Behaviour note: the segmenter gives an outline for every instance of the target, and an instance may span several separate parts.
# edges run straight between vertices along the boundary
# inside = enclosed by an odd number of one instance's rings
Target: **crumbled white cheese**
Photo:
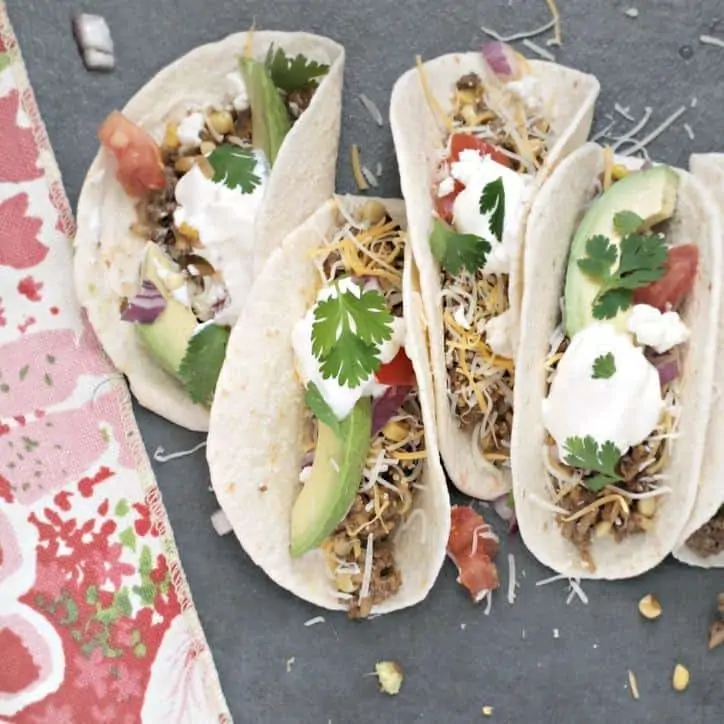
[[[203,113],[196,112],[188,115],[179,123],[177,130],[178,139],[184,149],[196,148],[200,145],[201,141],[200,135],[206,125]]]
[[[627,330],[634,334],[638,343],[653,348],[657,353],[661,354],[686,341],[690,334],[689,330],[682,320],[677,312],[671,311],[662,313],[655,307],[644,304],[638,304],[633,307],[627,320]]]
[[[514,356],[512,335],[514,319],[511,310],[509,309],[501,314],[490,319],[485,325],[486,340],[494,354],[500,357],[512,359]]]
[[[437,196],[441,198],[450,194],[453,193],[455,186],[455,180],[451,177],[445,177],[439,184],[437,192]]]

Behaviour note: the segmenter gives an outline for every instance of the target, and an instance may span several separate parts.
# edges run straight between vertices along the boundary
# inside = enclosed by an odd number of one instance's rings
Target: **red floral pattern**
[[[203,722],[231,722],[208,648],[196,616],[160,497],[133,417],[127,388],[111,366],[65,285],[72,275],[69,237],[74,233],[74,222],[2,0],[0,2],[0,116],[0,271],[3,293],[0,303],[0,602],[0,646],[13,652],[13,669],[0,665],[0,721],[21,724],[134,723],[184,719]]]

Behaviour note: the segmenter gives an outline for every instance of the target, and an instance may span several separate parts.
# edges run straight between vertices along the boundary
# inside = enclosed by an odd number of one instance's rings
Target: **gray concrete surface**
[[[324,624],[305,628],[304,622],[319,613],[273,585],[244,555],[233,536],[217,538],[208,519],[216,507],[201,454],[155,466],[191,588],[236,722],[327,724],[387,722],[467,723],[483,720],[481,706],[494,706],[491,722],[668,722],[709,723],[724,719],[724,650],[706,653],[706,630],[724,574],[687,569],[669,562],[645,577],[630,582],[584,586],[591,603],[566,605],[566,583],[536,587],[535,582],[550,575],[522,547],[518,538],[507,539],[500,561],[505,586],[505,552],[515,552],[521,586],[513,607],[499,594],[487,618],[456,584],[453,566],[447,565],[428,601],[411,611],[358,624],[328,613]],[[383,163],[382,193],[399,194],[390,129],[376,127],[356,97],[363,91],[387,113],[387,99],[394,80],[411,65],[416,52],[424,57],[476,47],[483,38],[481,23],[505,33],[533,28],[548,20],[545,0],[458,0],[454,3],[327,0],[256,0],[249,2],[222,0],[9,0],[9,10],[73,205],[85,171],[96,150],[95,128],[108,112],[121,105],[152,73],[193,46],[248,27],[255,17],[258,27],[325,32],[347,47],[344,128],[338,178],[339,191],[354,191],[348,161],[349,144],[357,142],[368,164]],[[724,49],[699,44],[700,34],[724,34],[721,0],[643,0],[627,3],[596,0],[560,0],[565,45],[556,53],[560,61],[598,74],[603,86],[597,113],[597,128],[607,125],[606,113],[617,116],[620,133],[630,125],[613,110],[617,101],[638,119],[647,105],[653,108],[652,128],[680,105],[697,105],[649,147],[654,158],[685,165],[691,151],[721,150],[720,134],[724,126]],[[111,76],[86,73],[76,52],[68,18],[76,8],[106,15],[116,41],[118,68]],[[201,439],[139,409],[138,419],[149,451],[188,448]],[[394,698],[378,694],[374,677],[365,676],[379,659],[397,659],[407,670],[402,692]],[[640,595],[656,592],[665,609],[656,623],[642,621],[635,608]],[[691,686],[679,695],[671,689],[671,673],[678,660],[691,670]],[[636,673],[642,698],[634,702],[627,687],[629,668]],[[634,5],[640,13],[634,20],[622,12]],[[681,123],[689,123],[696,137],[690,140]],[[681,54],[686,45],[694,52],[687,60]],[[289,674],[285,662],[296,659]]]

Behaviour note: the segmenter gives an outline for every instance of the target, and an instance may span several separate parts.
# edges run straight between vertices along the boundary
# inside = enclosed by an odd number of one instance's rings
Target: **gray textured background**
[[[216,537],[208,518],[216,507],[202,454],[155,466],[191,588],[235,721],[316,724],[351,722],[477,722],[483,705],[494,706],[493,722],[715,722],[724,719],[724,650],[706,653],[706,631],[718,590],[724,590],[723,573],[689,570],[670,562],[637,581],[585,586],[591,604],[567,603],[565,582],[537,588],[534,582],[550,575],[513,539],[505,541],[499,565],[506,586],[505,549],[515,552],[522,586],[513,607],[499,594],[487,618],[456,584],[453,567],[448,563],[428,600],[414,610],[358,624],[325,612],[326,623],[306,628],[303,622],[320,613],[276,588],[244,555],[233,536]],[[549,20],[544,0],[475,0],[399,2],[257,0],[250,2],[218,0],[8,0],[9,9],[72,204],[96,147],[95,128],[109,111],[123,104],[156,70],[194,46],[246,28],[255,17],[258,27],[323,32],[345,44],[347,51],[345,103],[338,190],[354,191],[348,161],[349,143],[357,142],[368,165],[383,162],[382,193],[399,194],[390,128],[377,129],[356,97],[364,91],[387,113],[387,98],[394,80],[412,64],[415,52],[427,57],[478,46],[481,23],[505,33],[533,28]],[[684,165],[692,151],[721,150],[720,134],[724,126],[724,49],[700,45],[699,34],[724,34],[722,0],[643,0],[627,3],[605,0],[560,0],[564,38],[557,60],[597,74],[603,84],[596,126],[602,127],[618,101],[638,118],[648,104],[654,108],[653,125],[695,96],[699,103],[649,148],[653,157]],[[75,8],[105,14],[115,38],[118,68],[111,76],[85,73],[71,37],[69,18]],[[202,439],[139,409],[138,418],[149,451],[187,448]],[[377,660],[391,658],[403,663],[407,675],[399,697],[378,694],[374,677],[365,677]],[[640,595],[654,591],[663,603],[664,615],[657,623],[642,621],[635,608]],[[670,677],[676,660],[691,669],[691,687],[681,695],[671,690]],[[634,702],[627,688],[627,668],[636,672],[642,699]],[[696,136],[691,142],[680,124],[689,122]],[[622,11],[635,5],[641,13],[635,20]],[[694,55],[685,61],[679,50],[690,45]],[[296,657],[290,674],[284,662]]]

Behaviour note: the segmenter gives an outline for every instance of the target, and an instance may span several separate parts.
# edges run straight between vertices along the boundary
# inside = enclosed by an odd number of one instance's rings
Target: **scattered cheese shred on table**
[[[363,174],[361,165],[359,148],[356,143],[351,145],[351,162],[354,179],[360,191],[369,190],[369,185]]]
[[[192,455],[207,445],[205,440],[191,449],[178,451],[171,453],[166,453],[165,449],[162,445],[157,447],[153,455],[155,461],[163,463],[176,459]]]
[[[634,699],[637,700],[639,699],[639,691],[638,686],[637,679],[633,671],[629,669],[628,672],[628,677],[631,694]]]
[[[538,55],[544,59],[551,61],[555,61],[555,55],[551,52],[543,48],[539,45],[528,39],[523,39],[522,44]]]
[[[545,0],[551,13],[553,20],[554,37],[553,42],[548,44],[554,44],[560,46],[562,42],[562,36],[560,22],[560,15],[555,0]]]
[[[713,36],[707,35],[701,35],[698,40],[703,44],[715,46],[719,47],[724,48],[724,40]]]
[[[529,31],[525,31],[509,35],[510,36],[504,36],[491,28],[481,26],[481,30],[486,34],[498,41],[508,43],[527,39],[538,36],[554,28],[555,24],[555,20],[552,20],[544,25]]]

